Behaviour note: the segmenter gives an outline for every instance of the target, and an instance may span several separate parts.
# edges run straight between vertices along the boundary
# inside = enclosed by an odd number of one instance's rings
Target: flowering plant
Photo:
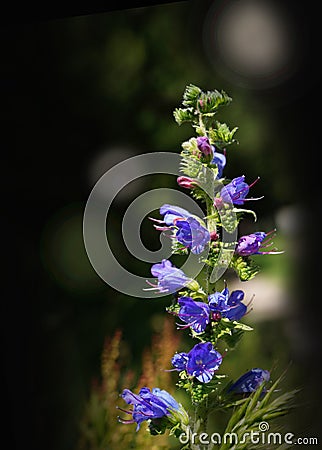
[[[178,329],[189,330],[191,338],[197,341],[188,352],[176,352],[169,363],[169,371],[178,371],[177,387],[186,391],[192,403],[186,408],[175,400],[171,394],[157,386],[143,386],[137,394],[125,388],[121,396],[130,407],[126,409],[120,408],[130,418],[120,417],[119,421],[126,423],[137,423],[137,431],[143,422],[147,422],[150,434],[161,434],[168,430],[178,438],[183,432],[190,438],[184,447],[194,449],[213,448],[215,443],[204,445],[202,439],[191,439],[206,432],[208,415],[216,410],[225,410],[231,414],[225,431],[234,433],[239,437],[255,429],[263,421],[271,420],[289,412],[295,391],[276,396],[276,388],[282,377],[273,382],[268,368],[253,368],[233,382],[224,372],[225,359],[245,332],[249,332],[253,329],[241,321],[250,310],[251,299],[247,300],[242,289],[230,291],[225,280],[223,290],[217,290],[216,284],[227,268],[234,270],[242,283],[250,280],[260,271],[252,259],[252,255],[277,254],[282,252],[270,248],[272,232],[257,231],[245,236],[237,237],[238,224],[246,214],[252,214],[256,218],[254,211],[244,208],[244,204],[261,198],[249,197],[249,192],[258,179],[248,185],[244,174],[230,180],[224,176],[227,160],[227,147],[235,142],[236,127],[231,130],[225,123],[221,123],[215,118],[219,108],[230,103],[232,99],[223,91],[203,92],[198,86],[188,85],[184,93],[182,106],[174,111],[174,118],[179,125],[185,122],[191,123],[197,135],[182,144],[181,159],[181,175],[177,180],[179,186],[190,190],[192,196],[205,206],[204,217],[198,217],[178,205],[163,204],[159,210],[161,219],[153,219],[156,230],[170,233],[173,254],[186,255],[197,254],[202,267],[197,277],[191,277],[167,259],[153,265],[151,272],[156,281],[145,288],[165,295],[172,294],[173,300],[166,310],[178,319]],[[251,442],[234,444],[234,449],[251,448]],[[225,443],[220,446],[222,450],[229,447]]]

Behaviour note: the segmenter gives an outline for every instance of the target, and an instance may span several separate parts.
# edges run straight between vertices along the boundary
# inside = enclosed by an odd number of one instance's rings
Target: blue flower
[[[172,265],[172,263],[168,260],[164,259],[161,263],[154,264],[151,268],[151,272],[153,276],[158,278],[158,282],[157,285],[147,282],[153,287],[144,290],[157,290],[162,293],[172,293],[186,286],[190,287],[193,290],[199,290],[199,284],[194,280],[186,276],[183,271]]]
[[[203,332],[208,324],[210,319],[210,310],[208,304],[203,302],[198,302],[194,301],[191,297],[182,297],[178,299],[178,303],[181,307],[179,311],[178,316],[181,320],[187,324],[184,328],[189,327],[197,333]]]
[[[210,342],[196,344],[187,355],[187,353],[176,354],[172,359],[172,364],[175,368],[175,370],[185,370],[189,376],[197,378],[197,380],[203,383],[209,383],[222,362],[222,356],[219,352],[215,350],[213,346]]]
[[[189,359],[188,361],[186,370],[188,374],[195,377],[200,381],[204,383],[208,383],[213,378],[214,374],[219,368],[219,367],[222,362],[222,357],[220,353],[214,349],[212,344],[209,342],[196,344],[188,355]]]
[[[172,205],[166,204],[164,204],[164,205],[160,207],[160,214],[164,216],[164,220],[163,221],[167,226],[174,225],[174,221],[179,218],[187,218],[191,216],[191,213],[184,209],[180,207]]]
[[[236,320],[237,321],[241,319],[245,315],[247,311],[247,306],[242,303],[244,296],[244,292],[240,290],[235,290],[229,296],[229,291],[226,287],[222,292],[216,292],[208,296],[210,310],[215,314],[217,319],[219,313],[220,317],[226,318],[232,321]]]
[[[222,188],[220,193],[221,200],[227,203],[232,203],[235,205],[243,205],[245,201],[252,200],[257,200],[260,198],[251,198],[247,199],[246,197],[248,194],[249,190],[259,179],[258,177],[252,184],[248,185],[245,181],[245,175],[235,178],[228,184]],[[219,199],[215,199],[215,202],[219,200]]]
[[[119,409],[128,414],[132,415],[132,419],[124,420],[119,418],[119,421],[123,423],[137,423],[137,431],[139,430],[140,426],[143,421],[161,418],[165,416],[170,416],[181,408],[181,407],[171,395],[167,391],[156,388],[152,389],[152,393],[148,387],[142,387],[139,394],[135,394],[128,389],[124,389],[121,395],[127,404],[132,405],[134,409],[127,411],[120,408]]]
[[[249,235],[246,235],[239,238],[235,252],[239,255],[244,256],[248,256],[256,254],[280,254],[284,251],[259,251],[263,248],[264,241],[270,233],[260,232],[256,232]],[[268,245],[269,239],[265,243],[265,247]]]
[[[195,254],[199,254],[203,251],[210,240],[210,234],[208,230],[200,224],[197,220],[192,217],[188,217],[187,219],[177,219],[175,222],[175,226],[179,228],[175,235],[178,241],[186,247],[191,249],[191,252]]]
[[[168,411],[174,411],[178,410],[180,406],[177,402],[166,390],[162,390],[158,388],[153,388],[151,393],[164,403],[167,407]]]
[[[254,368],[244,374],[234,383],[229,387],[228,392],[232,392],[240,394],[247,393],[251,393],[257,390],[265,381],[269,381],[270,377],[270,373],[269,371],[257,368]]]
[[[180,307],[179,311],[171,314],[177,315],[187,325],[182,325],[178,324],[179,327],[184,328],[190,327],[197,334],[204,332],[210,321],[218,322],[222,318],[226,318],[232,321],[238,321],[246,314],[248,305],[246,306],[242,301],[244,298],[244,292],[240,290],[235,290],[229,296],[229,292],[226,287],[222,292],[216,292],[208,296],[208,303],[196,301],[189,297],[181,297],[177,300]]]
[[[214,158],[213,156],[212,164],[216,164],[216,165],[218,169],[218,173],[216,179],[222,178],[223,174],[223,171],[226,164],[226,158],[224,154],[218,152],[214,152]]]
[[[210,234],[202,221],[184,209],[173,205],[165,204],[160,209],[160,214],[164,215],[164,220],[162,221],[155,219],[151,219],[160,224],[165,224],[166,226],[155,225],[156,229],[161,231],[168,230],[173,230],[174,234],[173,236],[179,242],[187,248],[191,249],[191,252],[195,254],[200,254],[204,249],[210,240]]]
[[[186,353],[182,352],[180,353],[176,353],[173,357],[171,361],[176,370],[181,371],[186,370],[187,364],[189,359],[189,355]]]

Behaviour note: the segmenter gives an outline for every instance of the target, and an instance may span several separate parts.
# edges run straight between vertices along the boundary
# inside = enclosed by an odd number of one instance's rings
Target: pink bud
[[[210,237],[211,241],[216,241],[219,237],[219,236],[215,231],[211,231],[213,232],[210,232]]]
[[[178,185],[184,188],[191,189],[193,189],[194,185],[194,181],[192,178],[184,176],[181,176],[177,178],[177,181]]]

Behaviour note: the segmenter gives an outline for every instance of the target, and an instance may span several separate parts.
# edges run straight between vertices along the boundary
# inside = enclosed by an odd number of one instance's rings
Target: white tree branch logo
[[[115,197],[126,186],[133,181],[146,175],[166,174],[180,176],[180,165],[181,157],[178,153],[166,152],[153,152],[139,155],[129,158],[114,166],[99,179],[92,190],[87,201],[83,217],[83,236],[86,252],[93,267],[99,276],[110,286],[116,290],[130,296],[145,298],[168,295],[165,293],[145,291],[146,281],[153,283],[154,278],[144,277],[131,273],[120,264],[109,243],[106,231],[106,222],[109,210]],[[149,190],[139,195],[135,199],[128,207],[124,215],[122,223],[122,235],[124,243],[129,253],[139,260],[151,263],[157,263],[171,256],[171,247],[163,234],[160,235],[161,249],[152,252],[144,246],[140,234],[140,229],[143,219],[152,211],[160,207],[170,199],[174,204],[178,204],[202,218],[203,213],[197,201],[179,190],[168,188],[158,188]],[[218,259],[218,265],[212,270],[211,279],[212,283],[220,278],[227,268],[234,251],[237,233],[237,229],[231,232],[223,230],[221,252]],[[205,248],[203,252],[197,255],[190,252],[180,269],[193,279],[198,275],[204,266],[209,249]],[[213,201],[214,195],[213,186],[200,182],[200,186],[209,196]],[[233,207],[231,203],[231,213],[234,214]],[[113,183],[108,182],[112,177]],[[205,166],[205,171],[210,170]],[[100,195],[104,191],[104,196]]]

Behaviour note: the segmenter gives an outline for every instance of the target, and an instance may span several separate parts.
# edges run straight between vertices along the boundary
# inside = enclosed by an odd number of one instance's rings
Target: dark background
[[[138,333],[139,320],[163,311],[166,301],[151,304],[119,294],[104,284],[91,269],[83,250],[79,225],[85,203],[94,182],[88,175],[88,167],[102,148],[125,146],[134,154],[154,150],[174,150],[191,132],[186,128],[178,128],[172,118],[172,111],[180,102],[184,88],[190,81],[205,89],[224,88],[251,118],[261,117],[267,128],[263,141],[257,139],[258,157],[246,152],[231,162],[234,175],[242,163],[250,179],[263,174],[264,203],[256,205],[257,215],[267,215],[281,206],[295,203],[303,209],[304,225],[298,237],[302,255],[294,271],[293,286],[296,324],[303,334],[303,347],[299,360],[302,367],[299,377],[311,405],[295,419],[313,423],[310,435],[317,435],[320,415],[316,416],[320,398],[320,332],[319,280],[320,231],[319,227],[320,189],[319,140],[320,42],[318,12],[311,1],[301,5],[283,1],[297,26],[299,47],[299,61],[295,73],[279,84],[263,89],[240,86],[225,78],[207,60],[200,37],[205,14],[213,3],[221,7],[227,2],[177,2],[168,12],[169,4],[133,10],[127,8],[147,5],[143,2],[112,5],[105,9],[90,7],[68,10],[52,6],[45,12],[29,5],[28,11],[21,9],[4,11],[1,22],[1,87],[3,112],[2,157],[3,252],[3,277],[6,287],[2,300],[3,394],[5,398],[5,435],[9,438],[10,448],[72,449],[77,439],[77,426],[92,375],[99,372],[100,354],[104,337],[118,327],[122,327],[132,344],[133,360],[139,355],[153,330],[150,326]],[[64,268],[80,259],[80,270],[74,280],[64,273]],[[58,241],[70,256],[64,259],[56,248],[55,231],[63,226]],[[230,112],[242,131],[244,119],[231,107]],[[126,205],[120,201],[114,212],[116,222]],[[247,148],[247,128],[239,138]],[[151,246],[155,245],[155,237],[150,237]],[[62,269],[55,265],[63,260]]]

